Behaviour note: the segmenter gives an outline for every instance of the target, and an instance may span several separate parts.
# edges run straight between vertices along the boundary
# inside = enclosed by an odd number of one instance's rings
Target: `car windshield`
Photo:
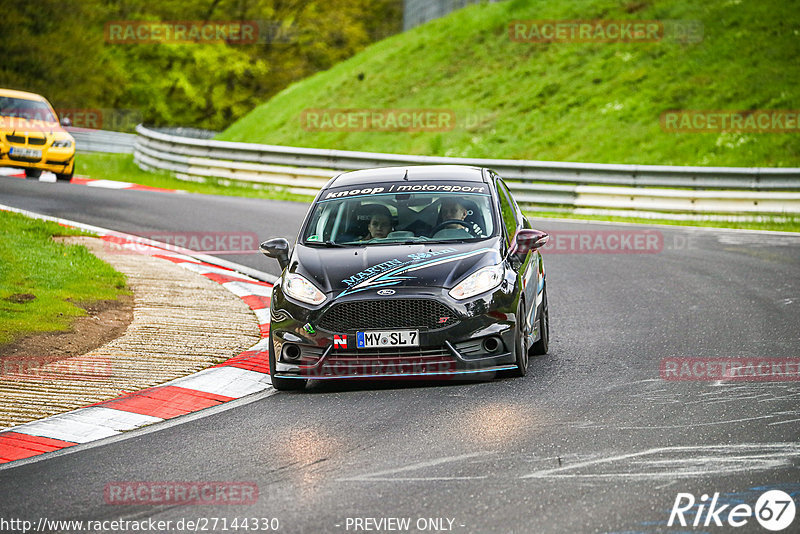
[[[58,122],[48,105],[44,102],[11,97],[0,96],[0,116],[19,118],[49,122]]]
[[[325,191],[315,206],[302,238],[303,244],[326,246],[373,245],[424,242],[446,242],[478,240],[493,236],[496,230],[488,187],[483,183],[461,184],[436,184],[422,185],[402,185],[390,184],[363,189],[341,188]],[[432,192],[410,192],[406,191],[433,190]]]

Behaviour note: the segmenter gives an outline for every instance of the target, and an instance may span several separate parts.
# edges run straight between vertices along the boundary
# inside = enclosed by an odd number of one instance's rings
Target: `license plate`
[[[22,148],[16,147],[11,147],[10,154],[16,156],[20,157],[40,159],[42,156],[41,150],[37,149]]]
[[[419,346],[419,330],[392,330],[390,331],[368,331],[356,333],[357,348],[361,349],[365,348],[400,347],[415,347]]]

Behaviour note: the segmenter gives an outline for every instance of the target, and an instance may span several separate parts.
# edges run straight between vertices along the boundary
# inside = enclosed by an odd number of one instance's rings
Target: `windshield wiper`
[[[328,240],[329,241],[306,241],[304,244],[308,246],[314,246],[337,247],[347,247],[348,245]]]
[[[424,242],[424,244],[441,244],[464,243],[471,242],[479,240],[478,238],[472,237],[468,238],[444,239],[432,240]]]

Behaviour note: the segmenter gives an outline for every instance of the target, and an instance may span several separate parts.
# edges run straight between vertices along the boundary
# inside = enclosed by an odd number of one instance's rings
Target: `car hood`
[[[436,287],[451,288],[467,275],[482,267],[499,263],[501,259],[499,252],[499,236],[475,242],[464,243],[396,245],[375,245],[359,247],[332,247],[328,248],[299,245],[295,246],[289,271],[302,275],[315,283],[322,291],[335,297],[351,294],[373,289],[407,287]]]
[[[42,133],[47,135],[62,134],[58,137],[70,137],[69,133],[57,122],[51,121],[25,119],[0,115],[0,131],[7,133],[15,133],[21,135],[37,134]]]

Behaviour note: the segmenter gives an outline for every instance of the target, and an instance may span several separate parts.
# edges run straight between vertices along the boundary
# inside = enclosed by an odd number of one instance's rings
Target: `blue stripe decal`
[[[281,378],[312,380],[339,379],[358,379],[381,378],[410,377],[428,376],[433,378],[439,376],[449,376],[467,374],[474,374],[491,372],[517,369],[517,365],[513,364],[507,364],[483,369],[450,371],[435,373],[427,373],[423,372],[417,373],[378,374],[364,375],[330,376],[287,375],[275,375]]]
[[[390,285],[395,285],[405,280],[409,280],[415,278],[412,276],[402,276],[405,272],[413,271],[440,264],[446,263],[473,256],[483,254],[494,249],[491,248],[483,248],[474,251],[437,258],[429,260],[416,264],[412,263],[393,268],[386,272],[375,275],[341,292],[336,298],[368,289]]]

